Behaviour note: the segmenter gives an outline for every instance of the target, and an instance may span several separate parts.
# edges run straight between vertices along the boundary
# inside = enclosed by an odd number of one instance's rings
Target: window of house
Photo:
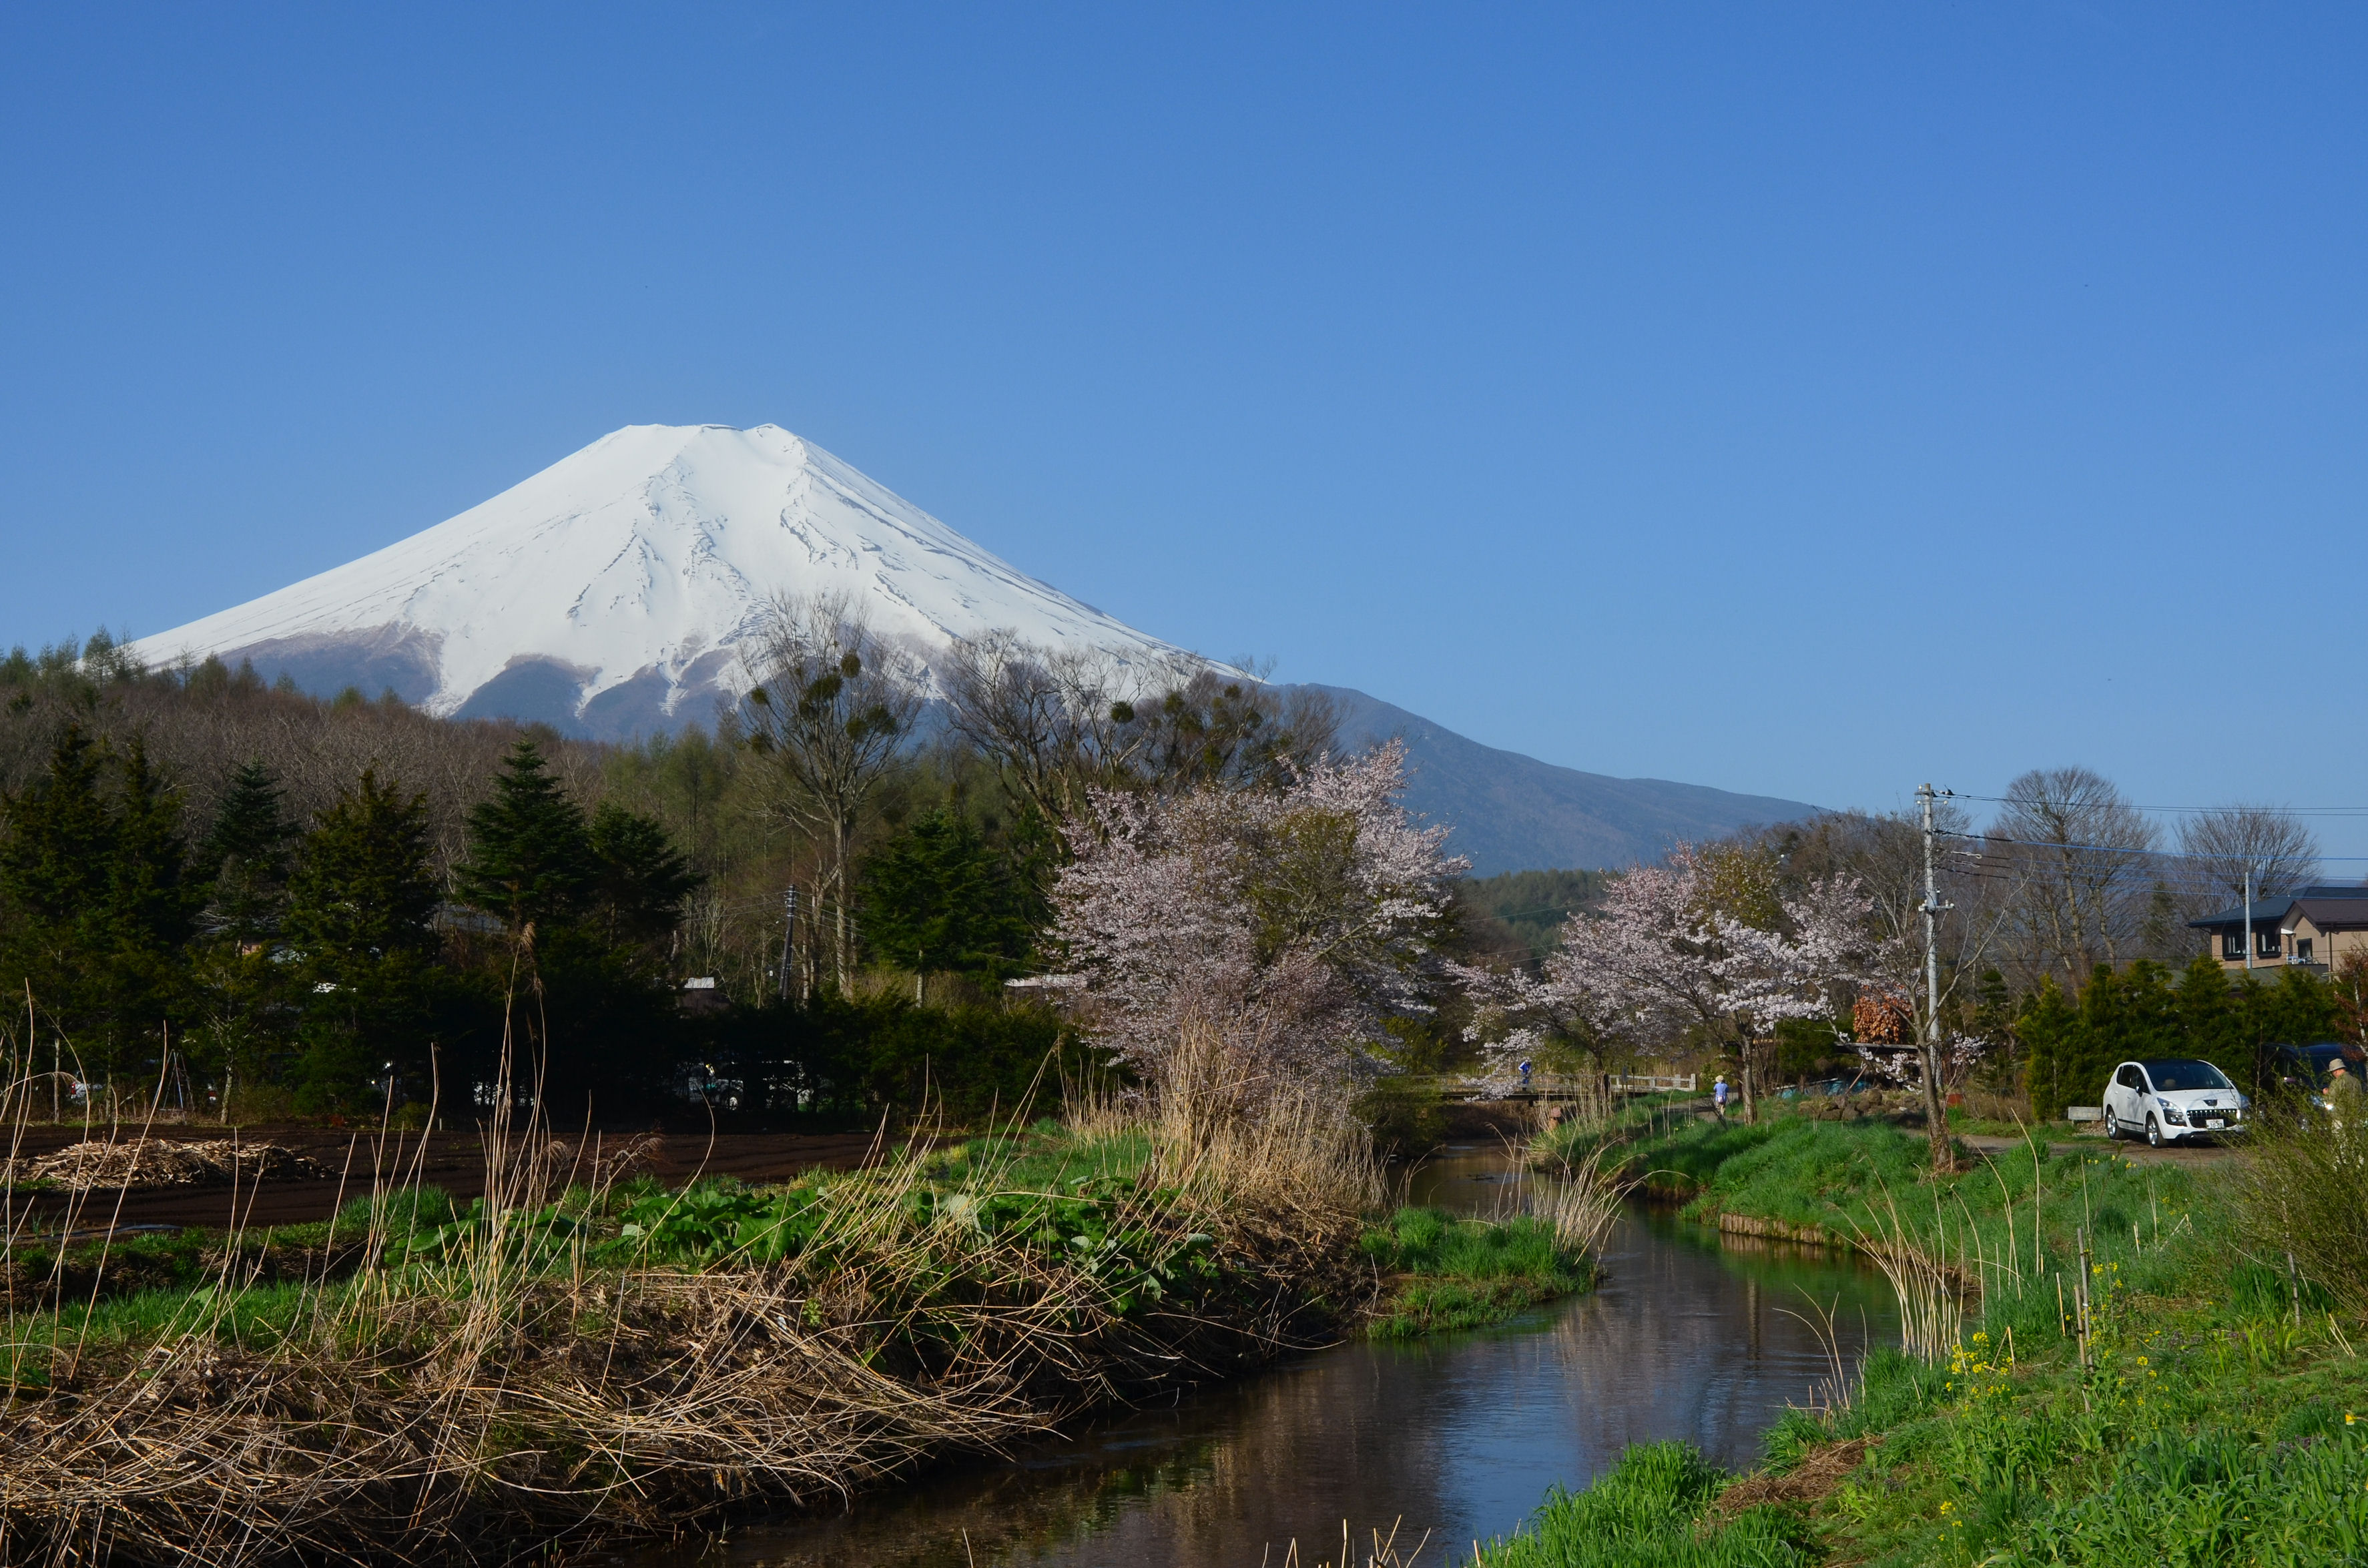
[[[2244,956],[2242,933],[2237,930],[2230,930],[2223,933],[2221,940],[2222,955],[2225,959],[2241,960]]]
[[[2315,941],[2311,938],[2297,938],[2294,947],[2294,956],[2297,960],[2303,962],[2314,962]]]
[[[2276,957],[2282,953],[2282,940],[2280,932],[2274,926],[2264,929],[2255,928],[2255,949],[2257,957]]]

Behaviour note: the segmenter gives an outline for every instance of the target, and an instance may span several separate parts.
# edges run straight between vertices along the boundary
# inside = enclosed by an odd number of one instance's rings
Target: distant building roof
[[[2306,916],[2318,930],[2368,929],[2368,885],[2320,884],[2304,888],[2294,894],[2257,901],[2250,907],[2250,923],[2257,928],[2284,926],[2294,915]],[[2247,907],[2241,904],[2188,922],[2190,928],[2218,930],[2243,926],[2247,921]]]

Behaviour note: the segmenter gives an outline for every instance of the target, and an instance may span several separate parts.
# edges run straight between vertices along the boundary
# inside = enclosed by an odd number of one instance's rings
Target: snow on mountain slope
[[[933,653],[954,638],[1004,627],[1039,643],[1101,646],[1130,660],[1171,657],[1177,650],[1029,577],[823,449],[769,424],[757,427],[635,426],[615,431],[482,505],[361,559],[133,645],[153,665],[211,654],[290,675],[313,691],[387,688],[438,715],[495,713],[545,719],[579,733],[622,736],[710,715],[706,695],[746,683],[739,649],[761,629],[767,599],[777,592],[848,592],[879,629]]]
[[[1179,652],[1027,576],[834,457],[780,428],[643,426],[618,430],[468,512],[357,561],[131,646],[151,665],[215,654],[325,696],[352,685],[373,696],[385,687],[437,714],[540,720],[574,734],[621,739],[713,719],[713,697],[746,690],[740,647],[761,629],[767,599],[779,591],[849,593],[878,626],[930,656],[955,637],[1007,628],[1037,643],[1104,648],[1131,663],[1160,664]],[[1343,739],[1358,746],[1397,735],[1409,746],[1408,805],[1452,826],[1480,874],[1536,867],[1620,866],[1655,858],[1672,843],[1811,812],[1804,804],[1657,780],[1605,778],[1485,746],[1349,688],[1318,687],[1340,705]]]

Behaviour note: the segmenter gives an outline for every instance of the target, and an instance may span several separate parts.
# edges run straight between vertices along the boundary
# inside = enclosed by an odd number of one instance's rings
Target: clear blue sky
[[[455,513],[623,423],[777,422],[814,439],[1030,572],[1146,630],[1215,654],[1271,654],[1281,676],[1352,684],[1485,740],[1567,765],[1884,809],[1925,779],[1989,795],[2026,766],[2087,763],[2148,804],[2368,802],[2362,615],[2368,465],[2368,10],[2147,6],[10,6],[0,21],[0,642],[164,629],[342,562]],[[2331,847],[2368,854],[2368,830],[2325,823]]]

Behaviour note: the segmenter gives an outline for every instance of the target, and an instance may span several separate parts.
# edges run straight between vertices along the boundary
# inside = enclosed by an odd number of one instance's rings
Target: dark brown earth
[[[415,1180],[443,1188],[462,1200],[484,1194],[486,1183],[484,1146],[475,1131],[426,1134],[385,1134],[304,1126],[253,1126],[238,1131],[241,1140],[277,1144],[311,1158],[343,1176],[324,1180],[281,1180],[245,1186],[97,1189],[75,1198],[63,1193],[18,1194],[17,1203],[31,1201],[39,1228],[51,1229],[73,1209],[74,1228],[160,1224],[222,1228],[302,1223],[329,1219],[344,1200]],[[700,1133],[670,1133],[648,1139],[634,1169],[675,1186],[700,1176],[730,1175],[753,1183],[783,1180],[807,1169],[852,1169],[874,1156],[881,1144],[872,1134]],[[20,1157],[40,1155],[85,1140],[82,1125],[25,1128],[13,1151]],[[219,1126],[200,1125],[153,1129],[152,1138],[192,1141],[227,1136]],[[608,1134],[596,1140],[599,1154],[613,1154],[629,1140]],[[583,1142],[585,1159],[595,1156],[596,1139]],[[99,1127],[87,1135],[104,1140],[108,1131]]]

